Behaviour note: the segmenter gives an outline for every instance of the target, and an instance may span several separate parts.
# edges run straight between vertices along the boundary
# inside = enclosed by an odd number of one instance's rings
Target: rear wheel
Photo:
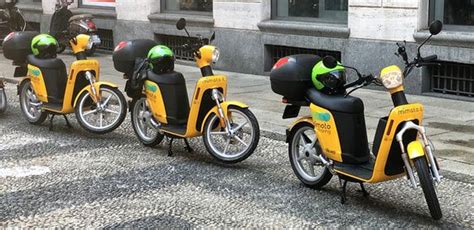
[[[141,98],[135,99],[132,103],[131,118],[134,131],[140,142],[149,147],[153,147],[161,143],[164,137],[162,133],[152,125],[152,122],[153,116],[148,104],[146,97],[139,97]]]
[[[47,117],[47,113],[41,110],[41,103],[37,97],[31,84],[30,80],[25,80],[20,86],[20,106],[23,114],[29,123],[36,125],[43,123]]]
[[[322,162],[319,157],[323,157],[321,148],[314,129],[314,125],[305,122],[293,128],[290,134],[289,141],[289,156],[291,165],[294,172],[301,182],[308,187],[318,189],[327,184],[332,177],[332,175],[328,168]]]
[[[118,89],[105,85],[100,87],[101,102],[99,107],[92,99],[92,96],[89,91],[85,91],[79,95],[78,102],[75,109],[76,118],[81,126],[86,130],[93,133],[100,134],[111,132],[120,126],[125,119],[127,106],[126,101],[122,93]]]
[[[0,87],[0,113],[4,113],[7,107],[7,100],[5,91],[3,87],[1,85]],[[0,84],[2,84],[1,81]]]
[[[438,220],[442,218],[442,212],[440,206],[435,189],[434,184],[433,178],[426,159],[425,157],[420,157],[414,160],[414,164],[418,175],[420,184],[421,186],[432,217],[433,219]]]
[[[230,106],[228,110],[228,115],[231,128],[230,133],[226,131],[226,127],[222,127],[219,116],[212,114],[206,121],[203,132],[203,141],[208,152],[215,158],[225,163],[237,163],[242,161],[249,157],[254,151],[258,144],[260,133],[258,122],[254,115],[249,109],[232,106]]]

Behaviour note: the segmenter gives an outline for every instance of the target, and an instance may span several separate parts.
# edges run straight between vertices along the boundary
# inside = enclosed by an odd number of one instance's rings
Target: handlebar
[[[425,57],[421,58],[422,61],[425,62],[430,62],[434,61],[438,59],[438,56],[436,55],[432,55]]]
[[[361,85],[366,86],[370,84],[377,79],[371,74],[368,75],[364,76],[361,77],[357,80],[344,86],[345,90],[346,89],[356,86]]]

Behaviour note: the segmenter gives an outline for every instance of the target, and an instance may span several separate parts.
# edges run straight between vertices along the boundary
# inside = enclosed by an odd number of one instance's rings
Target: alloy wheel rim
[[[292,148],[292,158],[299,175],[308,181],[317,181],[322,177],[325,167],[322,163],[317,156],[318,154],[316,148],[312,147],[315,142],[318,142],[316,134],[311,127],[305,127],[298,130],[293,139]]]
[[[79,103],[79,113],[85,125],[94,130],[106,130],[112,127],[118,122],[120,118],[123,105],[121,100],[119,96],[113,91],[106,88],[101,88],[101,95],[100,108],[95,104],[97,103],[92,102],[93,106],[87,106],[86,103],[93,101],[89,92],[87,96],[83,97]],[[110,120],[112,121],[107,121],[108,114],[113,114],[117,115]],[[95,117],[95,121],[99,124],[93,124],[91,119],[86,119],[89,117]],[[116,109],[111,108],[111,102],[115,102],[119,105],[115,106]],[[89,107],[89,110],[84,109]],[[103,95],[110,94],[107,96]],[[104,126],[104,121],[106,123]],[[89,99],[90,101],[86,100]]]
[[[147,104],[147,102],[145,98],[141,98],[136,102],[137,104],[134,108],[133,113],[134,111],[134,119],[135,127],[137,128],[137,132],[141,139],[142,139],[148,142],[149,141],[153,141],[157,136],[159,132],[159,131],[152,126],[150,122],[151,117],[151,113]]]

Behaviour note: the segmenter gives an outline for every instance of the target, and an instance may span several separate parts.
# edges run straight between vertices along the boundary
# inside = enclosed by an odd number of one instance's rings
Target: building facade
[[[216,33],[215,45],[221,49],[221,59],[217,65],[219,69],[252,74],[268,74],[277,59],[290,54],[301,53],[313,53],[321,55],[332,55],[340,59],[346,65],[358,67],[362,72],[377,74],[383,67],[394,64],[403,66],[401,59],[394,54],[397,50],[396,42],[406,41],[410,57],[416,54],[417,45],[430,35],[427,29],[430,22],[436,19],[441,20],[445,25],[443,31],[421,50],[424,56],[438,54],[441,65],[417,70],[405,80],[408,93],[426,94],[470,100],[474,99],[474,2],[470,0],[79,0],[74,5],[73,13],[90,13],[96,16],[95,22],[101,30],[101,36],[105,39],[103,48],[112,49],[113,45],[123,40],[142,38],[154,39],[173,48],[186,41],[184,32],[176,30],[175,23],[182,16],[188,20],[188,29],[193,35],[209,36],[212,32]],[[20,0],[19,6],[25,13],[25,17],[44,32],[48,32],[50,16],[54,11],[56,0]],[[178,59],[190,60],[190,54],[175,50]]]

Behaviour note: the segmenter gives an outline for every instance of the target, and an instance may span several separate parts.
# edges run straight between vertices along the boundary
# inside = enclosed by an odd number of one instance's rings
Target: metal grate
[[[104,50],[108,50],[112,51],[114,48],[114,43],[113,32],[112,30],[102,29],[98,29],[97,34],[100,38],[101,40],[101,44],[96,48]]]
[[[432,93],[433,92],[461,96],[474,97],[474,65],[465,64],[448,62],[438,62],[442,65],[430,67],[431,79],[430,89]]]
[[[27,22],[27,30],[33,31],[37,31],[40,32],[41,28],[41,27],[40,23],[36,22]]]
[[[168,47],[173,50],[173,51],[175,55],[176,59],[181,60],[190,61],[194,61],[194,59],[192,51],[189,51],[181,49],[182,46],[187,43],[193,42],[197,42],[199,40],[196,38],[190,38],[183,36],[166,35],[162,34],[156,34],[155,38],[159,43]]]
[[[324,50],[316,49],[301,48],[295,47],[282,46],[272,45],[265,45],[266,50],[269,52],[272,61],[271,66],[266,66],[270,68],[266,68],[268,69],[272,69],[271,68],[278,60],[282,58],[290,55],[301,54],[313,54],[322,57],[330,55],[337,59],[339,61],[341,61],[341,56],[342,56],[341,52],[337,51]]]

